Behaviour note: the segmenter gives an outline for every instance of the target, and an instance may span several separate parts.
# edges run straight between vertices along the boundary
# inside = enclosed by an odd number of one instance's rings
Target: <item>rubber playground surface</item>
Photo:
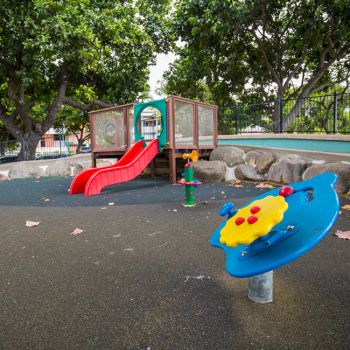
[[[225,184],[205,184],[196,190],[197,207],[183,208],[184,187],[170,184],[165,180],[141,179],[111,187],[100,196],[86,197],[79,195],[72,196],[66,193],[72,178],[41,178],[0,182],[0,285],[0,349],[267,349],[348,349],[350,342],[350,273],[350,242],[332,235],[338,229],[345,231],[350,230],[350,211],[343,210],[335,226],[322,242],[307,254],[274,272],[274,302],[270,304],[255,304],[247,298],[247,280],[233,278],[225,272],[225,258],[223,252],[208,245],[210,236],[222,221],[218,214],[221,205],[230,200],[239,206],[264,191],[249,183],[239,189]],[[41,222],[37,227],[25,227],[26,220]],[[70,234],[78,227],[84,231],[76,236]],[[350,200],[341,198],[342,205],[350,204]]]

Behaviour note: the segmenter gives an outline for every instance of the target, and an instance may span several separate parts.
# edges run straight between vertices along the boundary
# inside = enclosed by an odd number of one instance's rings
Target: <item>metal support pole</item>
[[[273,270],[265,273],[258,275],[250,277],[249,280],[248,298],[255,302],[260,303],[265,303],[272,302],[273,298]]]
[[[279,128],[279,132],[282,133],[283,133],[283,98],[281,98],[280,101],[280,107],[279,105],[280,111],[280,115]]]
[[[333,134],[335,134],[337,133],[337,129],[338,113],[338,96],[335,92],[334,94],[334,107],[333,124]]]

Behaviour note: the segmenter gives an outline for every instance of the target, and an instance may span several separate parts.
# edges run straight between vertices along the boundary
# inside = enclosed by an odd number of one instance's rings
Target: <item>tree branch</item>
[[[7,115],[7,108],[2,105],[0,105],[0,118],[4,123],[7,129],[15,138],[19,140],[19,139],[23,138],[23,131],[18,127],[14,121],[14,120],[18,114],[16,109],[11,115]]]
[[[80,110],[83,112],[87,112],[88,111],[94,106],[108,107],[117,106],[116,104],[111,104],[104,101],[98,99],[91,102],[87,104],[82,104],[78,102],[71,98],[64,96],[63,99],[63,103],[67,105],[71,106]]]
[[[64,98],[67,87],[67,83],[65,79],[65,74],[68,63],[64,63],[61,68],[60,71],[60,84],[58,93],[56,97],[50,107],[48,112],[47,117],[43,123],[42,124],[38,124],[36,125],[39,132],[43,134],[49,130],[49,129],[53,124],[56,118],[58,112],[63,103],[63,98]]]
[[[304,62],[304,60],[308,52],[308,48],[305,48],[303,52],[302,56],[299,61],[291,72],[288,76],[284,84],[283,85],[283,89],[287,89],[290,82],[295,76],[297,72],[300,68]]]
[[[258,46],[258,48],[262,55],[264,61],[273,79],[276,83],[278,86],[279,90],[283,90],[283,87],[280,79],[278,75],[273,67],[270,62],[267,56],[267,53],[265,49],[263,44],[260,39],[256,34],[254,28],[251,29],[249,28],[246,29],[252,34],[255,39]]]

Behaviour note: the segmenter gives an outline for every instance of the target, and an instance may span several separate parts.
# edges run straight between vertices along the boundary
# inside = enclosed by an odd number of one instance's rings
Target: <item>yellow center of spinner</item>
[[[284,197],[280,196],[268,196],[262,199],[254,201],[247,206],[238,210],[236,214],[226,222],[226,225],[220,230],[220,243],[225,244],[230,247],[235,247],[240,244],[249,244],[256,240],[256,239],[269,233],[274,226],[283,220],[284,212],[288,209],[288,205]]]

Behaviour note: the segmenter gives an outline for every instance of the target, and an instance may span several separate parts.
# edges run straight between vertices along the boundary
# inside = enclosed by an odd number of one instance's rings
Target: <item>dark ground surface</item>
[[[246,183],[243,188],[206,184],[197,190],[197,208],[185,208],[181,206],[184,190],[182,186],[174,186],[160,180],[138,180],[114,187],[100,196],[86,198],[81,195],[69,196],[67,192],[71,178],[43,178],[0,182],[0,311],[0,349],[257,349],[348,349],[350,342],[350,242],[333,236],[336,229],[350,230],[350,212],[344,212],[331,232],[320,244],[303,257],[274,272],[274,303],[262,305],[251,302],[247,297],[247,281],[230,277],[224,270],[225,257],[221,250],[212,248],[208,242],[212,233],[221,222],[218,212],[226,197],[240,205],[263,192]],[[38,227],[25,227],[26,220],[41,221]],[[80,236],[69,235],[77,226],[85,231]],[[350,202],[342,198],[342,204]]]

